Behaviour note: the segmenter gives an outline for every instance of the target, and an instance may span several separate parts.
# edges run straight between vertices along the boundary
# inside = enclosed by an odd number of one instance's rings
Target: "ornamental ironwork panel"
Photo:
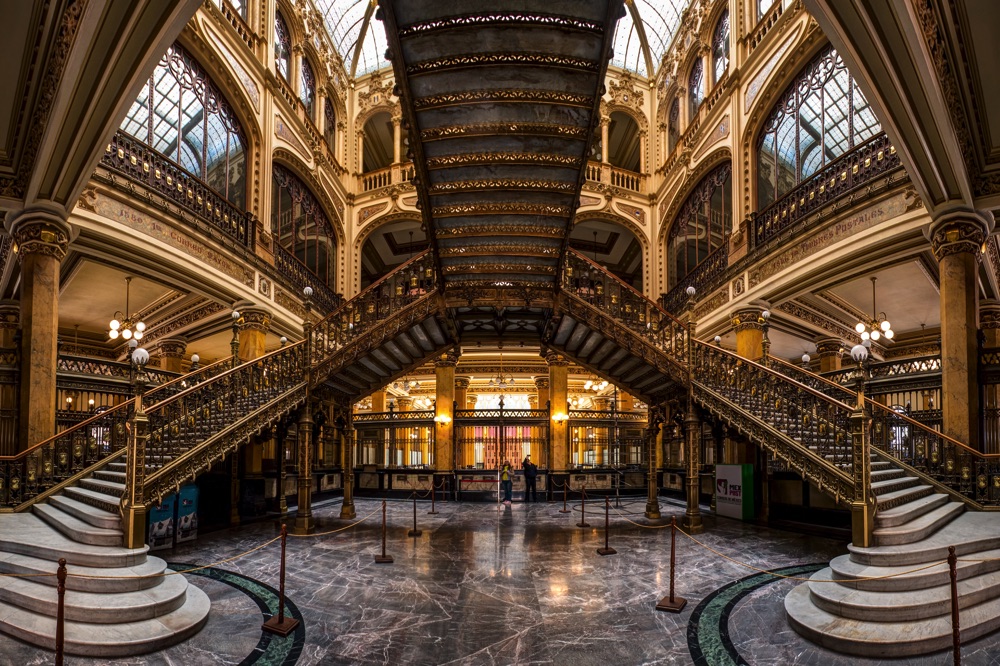
[[[322,314],[329,313],[343,305],[343,297],[317,278],[312,272],[293,255],[281,245],[273,245],[275,269],[288,283],[295,288],[295,294],[301,294],[307,286],[313,289],[312,301]]]

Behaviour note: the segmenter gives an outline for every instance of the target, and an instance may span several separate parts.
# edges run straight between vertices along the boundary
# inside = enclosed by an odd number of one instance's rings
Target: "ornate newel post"
[[[869,547],[872,543],[872,534],[874,527],[874,501],[871,491],[871,477],[870,444],[867,426],[868,417],[865,410],[865,391],[864,362],[868,355],[868,350],[862,345],[857,345],[851,349],[851,355],[856,364],[856,379],[857,400],[851,414],[852,450],[852,465],[854,481],[854,497],[851,503],[852,521],[852,543],[857,547]]]
[[[311,393],[312,369],[312,341],[311,298],[313,291],[311,287],[303,289],[305,312],[303,323],[303,333],[304,347],[302,359],[302,371],[306,381],[305,398],[298,424],[298,459],[299,466],[297,482],[297,509],[293,530],[294,534],[309,534],[315,529],[311,509],[312,473],[312,426],[313,428]]]
[[[658,501],[658,477],[656,465],[656,452],[658,437],[662,420],[662,413],[660,409],[650,406],[646,435],[648,461],[647,484],[647,500],[645,512],[645,518],[653,520],[661,517]]]
[[[687,308],[687,359],[688,387],[686,411],[684,422],[687,450],[686,456],[687,470],[685,483],[687,504],[684,524],[690,533],[699,533],[703,531],[702,517],[700,513],[699,499],[700,491],[700,441],[701,423],[696,410],[693,395],[693,385],[695,358],[695,342],[696,324],[694,320],[694,311],[696,290],[693,286],[689,286],[686,291],[688,297]]]
[[[146,539],[146,508],[144,494],[144,478],[145,474],[146,444],[148,433],[148,419],[143,408],[143,396],[148,379],[145,372],[145,366],[149,359],[149,353],[144,348],[137,348],[132,353],[132,362],[136,365],[137,371],[133,378],[133,390],[135,398],[135,409],[129,424],[129,435],[127,448],[125,489],[121,509],[125,548],[142,548]]]
[[[980,451],[979,430],[979,401],[977,343],[978,276],[982,245],[993,227],[991,216],[969,209],[958,208],[937,214],[928,231],[932,249],[939,265],[941,328],[942,388],[943,433]]]
[[[353,425],[353,407],[349,404],[344,411],[346,420],[343,436],[343,444],[341,448],[342,462],[341,460],[342,474],[343,498],[340,515],[341,519],[353,519],[357,516],[353,498],[354,480],[354,447],[356,430]]]

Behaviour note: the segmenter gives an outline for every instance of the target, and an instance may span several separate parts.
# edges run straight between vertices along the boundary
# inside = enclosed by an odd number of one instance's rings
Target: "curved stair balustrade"
[[[134,398],[103,411],[48,439],[16,455],[0,457],[0,512],[22,511],[96,468],[100,468],[121,454],[127,442],[126,426],[134,410]],[[146,400],[163,399],[185,390],[191,385],[210,378],[232,366],[227,358],[171,380],[150,390]]]

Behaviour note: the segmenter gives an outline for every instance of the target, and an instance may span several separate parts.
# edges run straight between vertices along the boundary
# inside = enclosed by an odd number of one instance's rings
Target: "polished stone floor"
[[[603,557],[595,552],[603,543],[603,516],[586,509],[591,528],[579,528],[580,507],[562,515],[562,504],[515,504],[507,509],[487,504],[437,503],[438,515],[428,515],[429,504],[417,504],[420,537],[407,537],[413,518],[412,502],[388,502],[387,552],[396,560],[391,564],[375,564],[372,557],[380,550],[380,501],[365,499],[357,502],[358,525],[339,520],[339,501],[316,510],[320,531],[342,530],[325,536],[288,539],[288,614],[304,618],[304,625],[284,639],[261,633],[260,624],[276,608],[279,550],[276,544],[190,577],[211,596],[213,607],[207,626],[189,642],[155,654],[113,661],[68,657],[66,664],[116,664],[194,666],[218,664],[301,665],[314,664],[568,664],[572,666],[633,664],[782,665],[910,664],[928,666],[952,664],[950,652],[916,659],[871,661],[850,658],[813,646],[786,627],[781,600],[795,582],[757,574],[678,536],[677,594],[689,600],[681,615],[655,611],[655,603],[669,591],[669,529],[654,529],[642,516],[644,501],[625,501],[611,512],[610,544],[619,554]],[[707,515],[703,542],[734,560],[799,576],[846,550],[844,542],[758,527]],[[217,562],[251,549],[276,535],[274,523],[261,523],[203,536],[196,542],[158,553],[178,569]],[[0,635],[0,665],[51,664],[54,656]],[[1000,665],[1000,634],[970,643],[963,648],[964,665]],[[682,515],[683,507],[663,501],[663,516]]]

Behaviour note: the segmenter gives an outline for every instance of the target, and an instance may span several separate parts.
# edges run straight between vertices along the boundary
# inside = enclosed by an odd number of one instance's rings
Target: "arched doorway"
[[[389,167],[393,163],[394,153],[394,133],[391,116],[388,112],[380,112],[371,117],[364,125],[363,153],[363,174]]]
[[[611,113],[608,131],[608,160],[610,165],[638,173],[642,171],[640,162],[641,152],[640,144],[641,138],[638,124],[632,117],[625,113],[618,111]]]

